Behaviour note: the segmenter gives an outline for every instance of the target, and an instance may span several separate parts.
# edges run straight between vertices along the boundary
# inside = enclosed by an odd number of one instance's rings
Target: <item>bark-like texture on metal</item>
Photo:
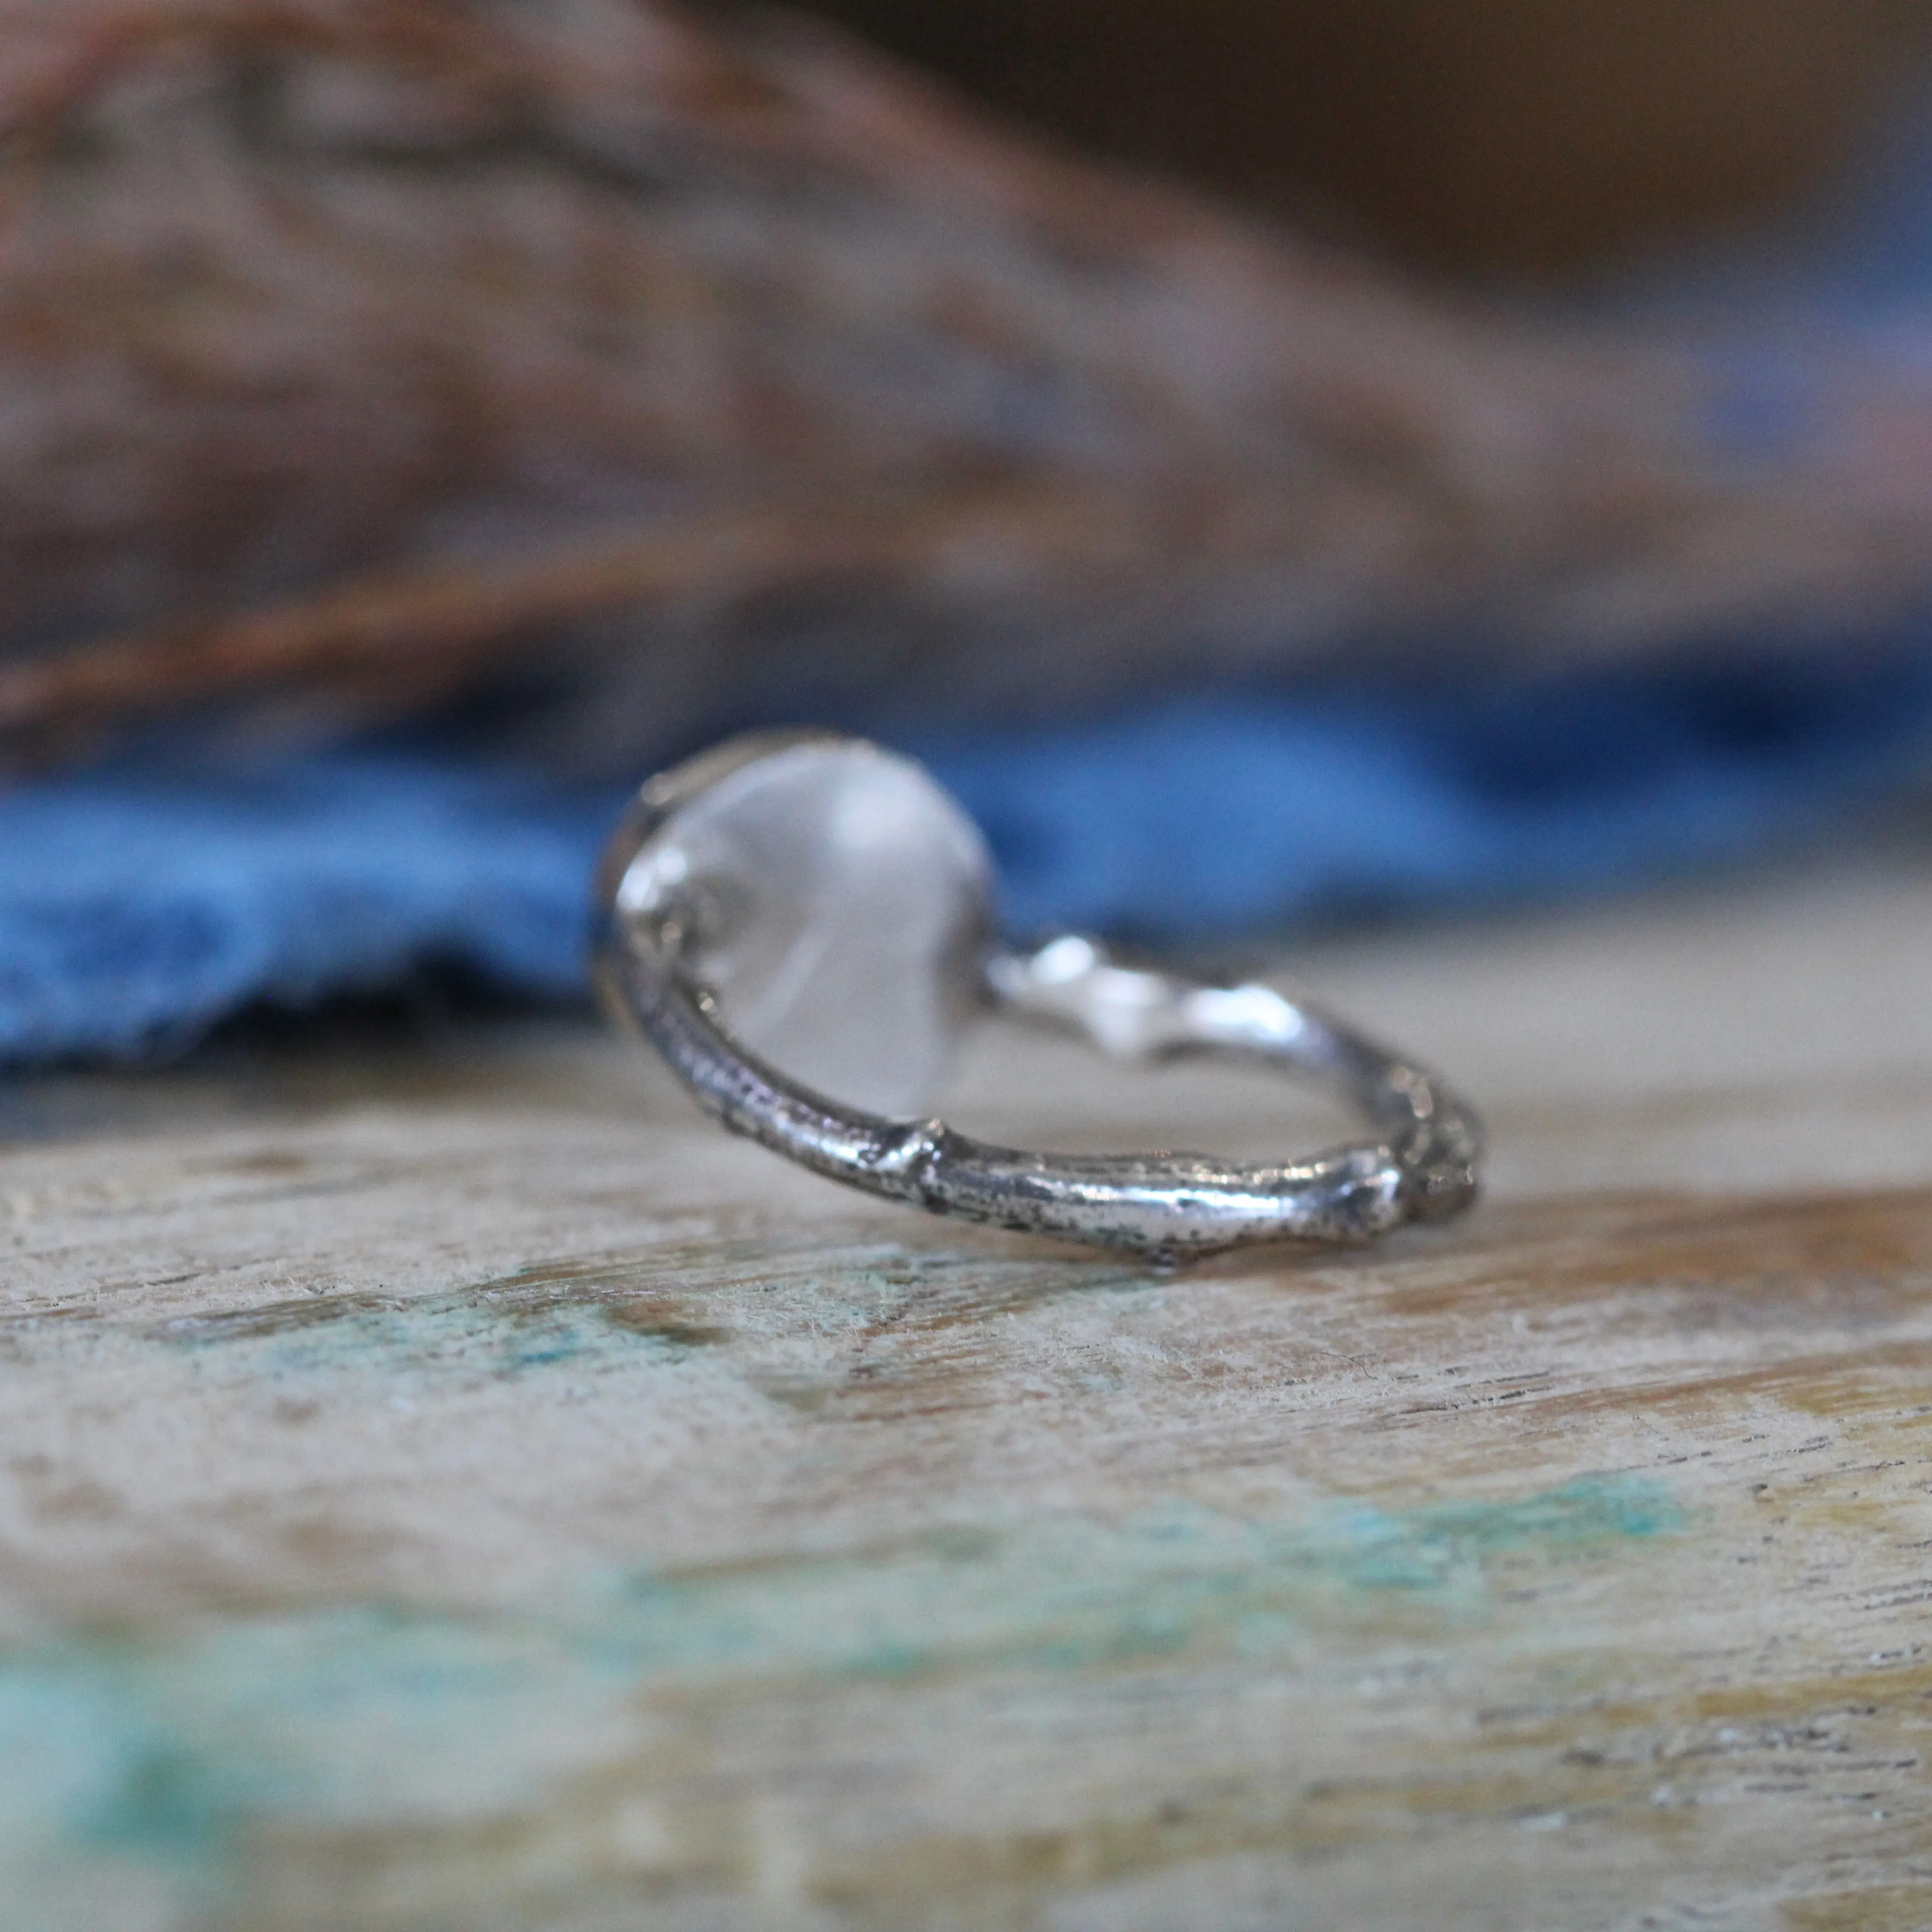
[[[865,697],[1010,711],[1219,673],[1514,654],[1542,662],[1747,640],[1754,650],[1878,628],[1932,588],[1932,399],[1915,368],[1821,340],[1763,358],[1518,318],[1418,290],[1184,193],[1028,140],[824,31],[775,16],[730,25],[652,0],[90,0],[8,3],[0,13],[0,735],[19,748],[73,744],[126,718],[242,700],[326,730],[338,716],[404,712],[481,688],[529,700],[575,694],[545,742],[578,762],[624,764],[747,697],[799,716]]]

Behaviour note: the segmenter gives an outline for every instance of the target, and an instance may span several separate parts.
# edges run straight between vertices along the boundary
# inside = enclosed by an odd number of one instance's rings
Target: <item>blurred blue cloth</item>
[[[957,792],[986,830],[1000,868],[1006,920],[1019,934],[1069,924],[1155,939],[1283,928],[1336,918],[1577,893],[1767,851],[1864,811],[1932,776],[1932,652],[1904,650],[1854,673],[1830,663],[1594,677],[1406,696],[1222,694],[1074,724],[898,736]],[[622,795],[560,788],[446,751],[334,753],[258,770],[176,765],[50,779],[0,796],[0,1058],[16,1064],[167,1052],[244,1007],[395,988],[431,971],[454,970],[503,990],[550,1000],[583,997],[590,873]]]
[[[329,994],[391,988],[430,964],[461,966],[494,984],[550,998],[574,995],[580,984],[587,872],[608,806],[448,760],[335,756],[257,771],[178,769],[64,778],[0,795],[0,1058],[19,1064],[82,1056],[131,1057],[187,1045],[215,1021],[258,1001],[304,1006]]]

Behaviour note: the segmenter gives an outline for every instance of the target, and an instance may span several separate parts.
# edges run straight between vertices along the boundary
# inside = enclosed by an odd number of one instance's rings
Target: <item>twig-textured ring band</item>
[[[1029,952],[1003,946],[992,928],[991,866],[980,834],[958,806],[920,766],[860,740],[814,732],[741,736],[650,781],[613,839],[600,878],[598,978],[608,1005],[644,1034],[704,1108],[729,1127],[832,1179],[934,1212],[1170,1258],[1260,1242],[1351,1244],[1463,1208],[1474,1196],[1481,1144],[1473,1114],[1437,1078],[1300,1000],[1259,984],[1216,986],[1113,964],[1097,942],[1064,936]],[[1228,1164],[1188,1154],[1084,1156],[1024,1151],[978,1142],[922,1109],[967,1025],[992,1007],[1079,1034],[1108,1054],[1133,1061],[1195,1054],[1232,1058],[1336,1082],[1368,1118],[1373,1137],[1286,1165]]]

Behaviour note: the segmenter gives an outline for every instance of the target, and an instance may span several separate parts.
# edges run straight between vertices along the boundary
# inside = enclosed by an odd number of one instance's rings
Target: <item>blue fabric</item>
[[[957,791],[986,830],[1000,864],[1008,924],[1023,933],[1067,923],[1156,938],[1283,927],[1322,919],[1584,892],[1766,851],[1856,814],[1932,774],[1932,654],[1904,651],[1853,676],[1830,664],[1573,680],[1414,696],[1222,694],[1076,724],[899,736]],[[0,1058],[16,1064],[165,1052],[253,1002],[303,1005],[334,993],[391,988],[430,968],[455,968],[501,988],[550,1000],[582,997],[590,872],[622,794],[568,790],[440,752],[334,754],[258,770],[182,766],[59,778],[0,796]]]
[[[130,1057],[185,1045],[215,1020],[258,1000],[302,1006],[332,994],[388,988],[430,963],[461,966],[498,985],[548,998],[574,997],[580,988],[587,866],[610,814],[609,800],[558,794],[518,778],[445,760],[337,756],[250,773],[228,770],[154,771],[61,778],[0,795],[0,1057],[17,1064],[80,1056]]]
[[[1840,826],[1932,774],[1932,655],[1910,654],[1851,676],[1832,662],[1511,684],[1409,698],[1240,699],[1173,703],[1150,713],[1088,724],[916,744],[986,830],[1000,866],[1008,921],[1018,931],[1075,925],[1155,940],[1578,895],[1765,854]]]

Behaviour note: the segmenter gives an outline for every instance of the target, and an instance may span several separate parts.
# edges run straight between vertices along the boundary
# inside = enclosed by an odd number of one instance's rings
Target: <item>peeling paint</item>
[[[96,1858],[133,1865],[190,1901],[219,1892],[250,1834],[290,1823],[340,1832],[414,1818],[484,1817],[534,1802],[547,1783],[634,1748],[651,1695],[908,1682],[958,1671],[1096,1671],[1190,1654],[1262,1658],[1291,1648],[1310,1624],[1373,1619],[1376,1600],[1400,1599],[1437,1620],[1483,1616],[1490,1569],[1510,1557],[1548,1565],[1680,1530],[1683,1514],[1655,1482],[1606,1476],[1512,1501],[1432,1505],[1398,1512],[1342,1503],[1292,1525],[1246,1520],[1179,1503],[1112,1523],[1080,1515],[709,1568],[617,1570],[580,1581],[546,1602],[442,1613],[370,1605],[236,1619],[156,1640],[74,1637],[0,1659],[0,1847],[8,1869],[54,1888]]]

